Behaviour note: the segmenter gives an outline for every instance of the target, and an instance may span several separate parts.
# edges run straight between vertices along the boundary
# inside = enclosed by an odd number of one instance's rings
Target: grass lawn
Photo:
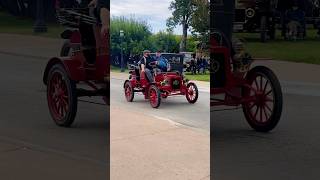
[[[203,74],[192,75],[191,73],[186,73],[186,78],[190,80],[203,81],[210,82],[210,74],[208,73],[203,75]]]
[[[306,40],[289,41],[282,40],[284,39],[280,36],[280,32],[278,32],[276,40],[272,41],[268,41],[267,43],[263,43],[259,42],[259,34],[238,33],[234,36],[244,39],[246,43],[246,47],[249,53],[253,54],[253,57],[260,58],[271,58],[275,60],[282,60],[287,61],[308,63],[315,64],[320,64],[320,40],[317,36],[315,30],[308,30],[308,36]]]
[[[46,37],[55,38],[60,38],[60,34],[64,29],[63,27],[58,25],[59,24],[47,24],[48,28],[48,32],[39,34],[33,32],[33,30],[34,20],[33,20],[29,18],[16,17],[8,14],[0,10],[0,33],[22,34],[27,35],[34,35]]]

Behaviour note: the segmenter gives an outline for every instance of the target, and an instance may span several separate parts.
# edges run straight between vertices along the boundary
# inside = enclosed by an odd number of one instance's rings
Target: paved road
[[[108,114],[106,106],[84,103],[79,103],[78,115],[75,123],[72,128],[61,128],[56,126],[51,119],[47,108],[46,99],[45,88],[42,83],[41,79],[46,60],[34,57],[30,58],[23,56],[15,55],[11,55],[0,53],[1,66],[0,69],[0,80],[1,84],[0,93],[0,169],[1,179],[102,179],[106,179],[106,174],[107,162],[106,158],[107,148],[107,120]]]
[[[181,124],[196,128],[205,130],[205,131],[209,132],[210,128],[209,100],[209,89],[199,87],[199,98],[196,104],[189,104],[184,96],[177,96],[169,97],[163,100],[158,110],[150,107],[149,101],[144,100],[143,94],[136,94],[133,103],[128,103],[125,99],[123,91],[123,86],[124,80],[115,78],[111,78],[111,101],[112,105],[120,107],[126,109],[126,108],[147,114],[161,119],[168,120]]]
[[[282,83],[284,94],[284,108],[282,118],[277,128],[270,133],[263,134],[252,131],[247,124],[244,118],[241,110],[220,112],[211,112],[211,117],[213,121],[213,180],[268,180],[272,179],[287,180],[298,180],[302,179],[315,180],[319,179],[320,175],[320,167],[319,163],[320,157],[320,120],[320,83],[312,82],[312,83],[289,81],[283,80]],[[308,74],[304,72],[303,76]]]

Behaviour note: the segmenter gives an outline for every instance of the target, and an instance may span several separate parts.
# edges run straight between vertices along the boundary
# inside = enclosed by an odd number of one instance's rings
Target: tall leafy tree
[[[204,43],[207,43],[209,40],[209,36],[210,20],[209,1],[210,0],[193,0],[194,10],[191,21],[192,31],[191,31],[194,36],[200,41]]]
[[[112,17],[111,22],[110,28],[111,44],[111,52],[115,55],[120,53],[121,49],[121,47],[123,48],[124,52],[127,56],[131,54],[140,54],[143,50],[151,47],[151,43],[149,42],[149,38],[152,34],[149,26],[146,22],[142,21],[139,21],[133,18],[117,17]],[[124,36],[120,38],[120,30],[124,31]]]
[[[157,50],[161,50],[165,52],[171,53],[175,53],[179,52],[179,39],[176,38],[176,35],[169,31],[168,32],[162,31],[161,31],[156,34],[155,34],[150,37],[150,41],[152,44],[152,50],[156,51]]]
[[[192,1],[193,0],[173,0],[170,5],[169,8],[172,12],[172,16],[171,17],[167,19],[167,25],[171,30],[177,26],[177,25],[181,25],[182,27],[182,32],[183,32],[181,41],[180,46],[180,51],[186,51],[187,43],[188,30],[190,26],[193,12],[194,12],[194,7]]]

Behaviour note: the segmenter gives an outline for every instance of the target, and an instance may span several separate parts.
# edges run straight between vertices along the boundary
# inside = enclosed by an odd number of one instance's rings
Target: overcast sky
[[[168,8],[172,0],[111,0],[110,4],[111,6],[111,16],[124,16],[129,17],[133,16],[138,19],[145,20],[150,25],[152,32],[156,33],[157,32],[161,30],[165,30],[166,28],[166,19],[171,16],[171,12]],[[180,26],[175,29],[175,33],[177,34],[181,34],[181,28]]]

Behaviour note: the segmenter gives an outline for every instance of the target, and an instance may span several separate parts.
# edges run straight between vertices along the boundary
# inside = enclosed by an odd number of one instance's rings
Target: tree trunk
[[[182,24],[183,28],[183,33],[180,45],[180,52],[185,52],[186,50],[187,41],[187,37],[188,25],[185,23]]]

